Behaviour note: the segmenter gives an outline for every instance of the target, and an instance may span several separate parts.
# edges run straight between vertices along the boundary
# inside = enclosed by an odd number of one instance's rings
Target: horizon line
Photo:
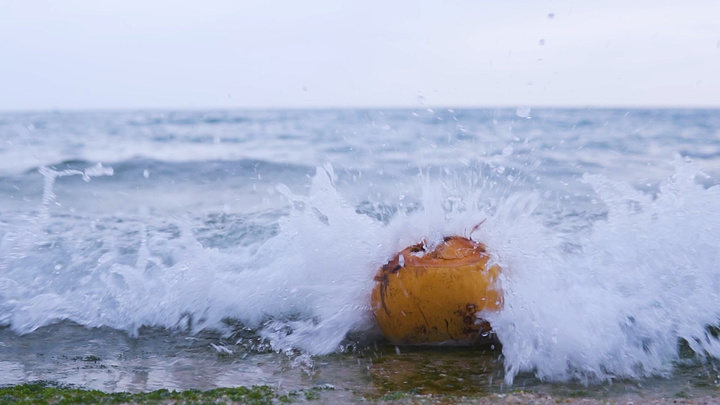
[[[197,107],[191,106],[147,107],[88,107],[16,108],[0,108],[0,114],[13,113],[67,113],[100,112],[163,111],[293,111],[372,110],[509,110],[526,107],[532,110],[674,110],[720,110],[720,104],[716,105],[607,105],[550,105],[534,106],[530,104],[518,104],[514,105],[501,104],[495,105],[458,106],[448,105],[382,106],[254,106],[207,106]]]

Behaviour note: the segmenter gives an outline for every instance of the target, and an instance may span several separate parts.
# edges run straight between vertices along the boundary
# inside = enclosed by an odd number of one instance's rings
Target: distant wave
[[[130,178],[135,178],[147,171],[154,178],[191,179],[201,181],[211,181],[236,176],[244,177],[257,174],[268,175],[282,173],[313,174],[315,169],[313,166],[274,162],[252,159],[227,160],[188,161],[176,162],[164,161],[137,157],[117,162],[102,162],[107,166],[111,166],[114,170],[113,179],[118,180],[124,180]],[[71,159],[45,166],[57,170],[83,170],[98,163],[84,160]],[[34,167],[25,172],[25,174],[33,174],[38,172],[41,167]]]

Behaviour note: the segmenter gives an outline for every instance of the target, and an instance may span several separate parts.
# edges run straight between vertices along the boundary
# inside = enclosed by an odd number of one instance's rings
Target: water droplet
[[[148,177],[149,179],[149,172],[146,168],[143,172],[143,177],[147,179]]]
[[[538,43],[539,43],[540,47],[541,46],[545,45],[545,41],[544,39],[540,39]]]
[[[554,13],[550,13],[546,16],[550,19],[554,19],[555,15]]]

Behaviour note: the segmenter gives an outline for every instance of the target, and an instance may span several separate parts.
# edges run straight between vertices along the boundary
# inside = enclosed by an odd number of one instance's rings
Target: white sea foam
[[[505,308],[501,312],[487,314],[502,341],[507,383],[511,383],[519,372],[532,372],[542,379],[557,381],[576,379],[587,382],[668,374],[679,357],[680,341],[685,340],[698,355],[720,356],[720,344],[708,328],[719,321],[720,272],[716,269],[720,259],[720,187],[705,188],[694,181],[701,173],[695,165],[677,158],[675,174],[660,185],[657,195],[644,194],[626,184],[597,176],[586,176],[583,181],[591,185],[608,213],[590,226],[569,234],[543,225],[544,218],[536,214],[543,201],[532,193],[514,193],[504,196],[482,184],[474,184],[459,204],[448,204],[447,192],[426,183],[422,210],[411,214],[399,214],[385,227],[356,214],[335,191],[326,172],[318,171],[304,209],[284,219],[280,235],[265,246],[262,254],[274,256],[274,266],[261,268],[285,281],[291,271],[290,283],[304,287],[290,299],[294,306],[308,312],[303,321],[282,322],[268,335],[277,347],[297,347],[316,354],[334,351],[345,334],[353,330],[369,331],[372,325],[367,306],[372,274],[392,253],[419,240],[436,241],[446,234],[468,234],[474,224],[484,221],[473,237],[487,244],[495,260],[504,268]],[[497,198],[489,206],[483,200]]]
[[[279,219],[277,235],[262,242],[220,249],[201,245],[189,217],[161,218],[148,211],[103,219],[44,215],[13,220],[0,227],[0,320],[22,334],[66,318],[89,327],[107,326],[135,333],[142,326],[181,327],[222,329],[226,318],[237,320],[257,331],[276,351],[299,350],[316,356],[342,350],[342,342],[350,333],[377,334],[368,302],[376,270],[398,250],[423,240],[432,245],[448,234],[470,235],[476,224],[483,223],[471,237],[486,244],[495,261],[504,269],[501,282],[506,296],[502,312],[483,314],[491,321],[502,343],[508,383],[520,372],[532,372],[542,379],[595,381],[623,377],[633,378],[668,373],[679,356],[678,341],[683,338],[697,354],[720,357],[720,344],[706,329],[720,320],[719,295],[720,188],[699,186],[693,179],[701,173],[693,164],[677,159],[675,176],[662,183],[656,195],[644,194],[628,185],[598,176],[585,176],[584,181],[592,186],[608,215],[577,231],[545,226],[549,214],[538,214],[546,201],[531,192],[510,192],[477,175],[475,181],[439,181],[428,175],[417,177],[423,189],[422,208],[411,212],[399,211],[387,225],[361,213],[336,190],[332,167],[318,168],[306,196],[278,186],[291,205],[289,213]]]
[[[693,181],[700,172],[693,164],[676,160],[676,174],[662,184],[656,196],[644,194],[627,185],[598,176],[586,176],[584,181],[591,184],[608,209],[607,218],[595,221],[590,232],[573,236],[581,248],[570,254],[544,239],[546,230],[529,228],[529,237],[512,236],[514,247],[501,253],[504,263],[505,308],[502,312],[488,315],[503,344],[507,381],[511,383],[518,372],[534,371],[539,378],[558,381],[576,378],[587,382],[621,377],[636,378],[669,373],[679,356],[679,341],[684,338],[698,355],[720,356],[720,344],[707,329],[720,321],[720,272],[717,267],[720,262],[720,187],[705,189]]]

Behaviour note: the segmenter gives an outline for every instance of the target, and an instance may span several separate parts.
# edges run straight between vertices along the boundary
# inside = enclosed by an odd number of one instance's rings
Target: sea
[[[557,109],[543,108],[451,109],[420,106],[406,109],[0,112],[0,386],[45,381],[110,392],[268,385],[284,390],[329,386],[346,398],[395,392],[468,394],[522,389],[539,391],[691,396],[720,391],[720,109]],[[395,347],[382,338],[369,305],[375,274],[397,251],[420,242],[432,243],[450,235],[463,235],[485,244],[493,261],[502,268],[503,310],[481,314],[493,327],[498,343],[483,347]]]

